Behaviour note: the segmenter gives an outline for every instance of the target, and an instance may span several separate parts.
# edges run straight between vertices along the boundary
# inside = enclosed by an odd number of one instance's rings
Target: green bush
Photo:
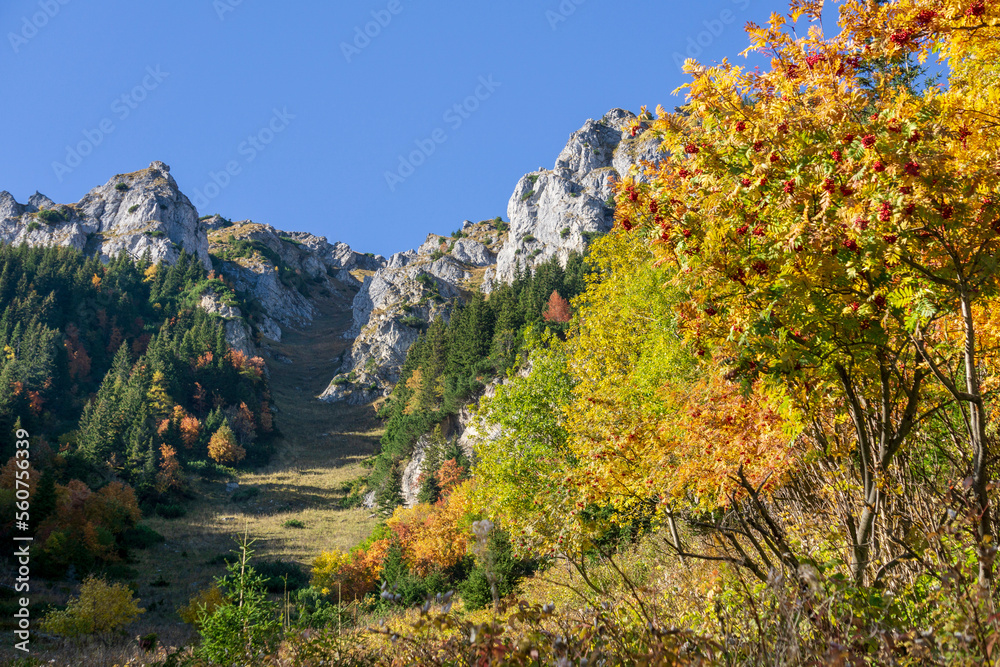
[[[568,237],[570,235],[571,231],[569,227],[564,227],[560,232],[560,237],[564,239]]]
[[[236,559],[227,565],[227,574],[217,580],[218,587],[225,592],[226,602],[210,613],[199,613],[198,624],[202,641],[196,650],[197,657],[214,664],[227,665],[260,664],[263,658],[275,649],[280,639],[281,627],[277,606],[267,600],[265,580],[250,563],[252,557],[251,542],[244,538]]]
[[[38,219],[47,224],[54,224],[68,220],[68,216],[64,209],[44,209],[39,211],[35,214]]]
[[[27,231],[32,232],[40,228],[40,224],[37,221],[33,221],[28,224]]]
[[[496,577],[497,593],[501,599],[515,593],[521,580],[535,572],[538,566],[537,562],[517,559],[513,556],[509,536],[504,531],[496,530],[490,534],[485,563],[478,559],[468,576],[458,587],[467,608],[471,610],[483,608],[492,604],[493,598],[488,576],[488,571]]]
[[[146,549],[157,544],[165,541],[165,537],[153,529],[145,525],[139,524],[123,532],[119,538],[122,545],[127,549]]]
[[[301,520],[295,519],[290,519],[283,522],[283,527],[288,528],[303,529],[307,526]]]
[[[128,213],[134,213],[138,210],[139,206],[140,205],[136,204],[131,206],[128,209]]]
[[[418,329],[423,329],[427,327],[428,323],[423,319],[414,315],[399,317],[399,322],[405,326]]]
[[[263,579],[265,588],[271,593],[281,593],[286,590],[294,591],[308,586],[310,575],[297,563],[279,560],[259,562],[255,567],[257,571]]]
[[[296,591],[292,599],[298,614],[293,620],[295,627],[318,629],[329,627],[335,628],[342,624],[347,625],[353,618],[350,614],[341,613],[336,604],[332,603],[318,589],[311,587],[305,587]]]
[[[536,236],[535,238],[532,234],[528,234],[524,236],[520,239],[524,242],[528,243],[536,241]]]
[[[186,470],[199,474],[204,479],[210,480],[230,478],[236,476],[236,471],[234,468],[217,463],[213,461],[199,460],[186,463]]]
[[[129,185],[123,182],[120,182],[115,185],[115,189],[118,191],[125,191],[129,190]]]
[[[160,516],[166,519],[170,519],[179,518],[185,516],[187,511],[183,505],[179,504],[166,504],[158,503],[155,507],[155,513]]]
[[[158,230],[150,230],[145,232],[145,235],[152,238],[162,238],[166,236],[165,232]]]
[[[259,487],[249,486],[244,487],[240,487],[233,492],[231,499],[235,502],[243,502],[248,501],[258,496],[261,491]]]
[[[528,191],[522,195],[521,199],[522,203],[526,201],[535,194],[535,190],[530,190]]]

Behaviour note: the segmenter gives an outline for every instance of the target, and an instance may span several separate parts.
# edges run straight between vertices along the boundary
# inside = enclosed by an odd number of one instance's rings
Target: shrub
[[[192,625],[198,625],[199,616],[210,616],[219,607],[225,603],[225,597],[217,584],[213,583],[210,587],[202,590],[194,594],[186,605],[176,610],[182,621]]]
[[[532,234],[528,234],[524,236],[523,235],[522,240],[523,242],[528,243],[536,241],[536,236],[535,238]]]
[[[142,525],[137,525],[123,532],[120,539],[123,546],[127,549],[146,549],[157,544],[165,541],[164,536],[148,526]]]
[[[493,225],[496,230],[503,232],[509,230],[509,224],[501,219],[502,218],[498,217],[493,220]]]
[[[191,461],[186,464],[186,469],[190,471],[198,474],[204,479],[219,479],[233,477],[236,475],[236,470],[230,467],[211,461],[197,460],[199,461]]]
[[[182,517],[186,515],[186,508],[180,504],[166,504],[158,503],[155,507],[155,513],[160,516],[166,519],[173,519]]]
[[[522,203],[526,201],[535,194],[535,190],[530,190],[528,191],[522,195],[521,199]]]
[[[36,212],[36,218],[47,224],[54,224],[68,220],[68,217],[63,209],[44,209]]]
[[[158,230],[150,230],[145,232],[145,235],[152,238],[162,238],[166,236],[165,232]]]
[[[235,502],[243,502],[248,501],[258,496],[261,492],[260,487],[248,486],[239,488],[232,494],[231,499]]]
[[[292,599],[298,612],[298,617],[294,619],[295,626],[302,628],[313,628],[336,627],[340,624],[351,619],[347,614],[341,615],[341,611],[337,605],[325,599],[321,591],[312,587],[298,589]]]
[[[252,541],[244,537],[237,558],[227,566],[227,574],[217,580],[217,585],[225,592],[225,601],[210,613],[203,611],[197,617],[202,644],[195,650],[198,657],[213,663],[229,665],[238,664],[260,664],[262,658],[275,648],[280,637],[281,623],[278,617],[276,605],[267,600],[264,579],[250,563],[253,553],[250,548]]]
[[[299,564],[292,562],[279,560],[259,562],[255,567],[256,571],[261,575],[264,585],[268,592],[275,593],[281,593],[285,591],[294,591],[309,586],[309,576]]]
[[[40,224],[36,221],[33,221],[28,224],[27,229],[30,233],[40,228]]]
[[[138,210],[139,206],[140,205],[136,204],[131,206],[128,209],[128,213],[134,213]]]
[[[564,227],[560,232],[560,237],[563,239],[567,238],[570,235],[571,231],[569,227]]]
[[[129,190],[129,185],[123,182],[120,182],[115,185],[116,190],[121,192]]]
[[[498,597],[503,598],[514,593],[523,578],[532,574],[537,566],[536,562],[516,559],[513,555],[509,538],[504,531],[495,530],[489,535],[487,548],[483,558],[477,558],[476,564],[465,581],[459,584],[459,590],[467,608],[471,610],[483,608],[493,603],[490,579],[495,579]]]
[[[300,520],[296,519],[290,519],[283,522],[283,527],[288,528],[304,529],[306,527],[304,523]]]
[[[139,607],[131,589],[122,583],[108,584],[102,579],[90,576],[82,584],[79,597],[71,598],[65,610],[51,612],[41,620],[40,627],[46,632],[68,637],[108,633],[127,625],[146,610]]]
[[[405,326],[420,329],[426,328],[427,322],[423,319],[417,316],[411,316],[413,315],[401,317],[398,321]]]
[[[605,235],[603,232],[589,231],[583,231],[581,234],[586,243],[591,243],[595,240]]]

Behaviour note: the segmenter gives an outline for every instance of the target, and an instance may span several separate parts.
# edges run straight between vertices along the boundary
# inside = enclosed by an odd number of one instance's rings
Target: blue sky
[[[786,11],[785,3],[756,0],[704,0],[700,2],[612,2],[608,0],[526,0],[416,3],[406,0],[265,2],[261,0],[7,0],[0,5],[0,78],[6,90],[0,113],[0,186],[23,202],[37,189],[60,203],[73,202],[117,173],[133,171],[161,159],[202,214],[217,212],[234,219],[249,218],[291,231],[307,231],[385,255],[419,245],[428,232],[449,233],[466,220],[506,216],[506,203],[520,175],[542,166],[550,167],[572,131],[611,108],[677,104],[670,92],[685,81],[676,62],[690,53],[707,62],[733,57],[746,46],[745,21],[765,22],[771,11]]]

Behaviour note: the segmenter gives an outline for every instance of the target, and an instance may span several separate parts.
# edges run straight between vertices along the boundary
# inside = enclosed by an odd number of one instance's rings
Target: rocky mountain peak
[[[37,192],[29,198],[27,205],[20,205],[6,192],[7,197],[0,196],[0,241],[33,245],[55,245],[68,246],[108,259],[123,251],[138,259],[147,253],[153,261],[173,262],[182,249],[198,257],[206,267],[211,267],[206,236],[199,223],[197,212],[189,200],[178,188],[165,163],[155,160],[148,168],[127,174],[118,174],[103,185],[93,189],[75,204],[58,205],[49,198]]]

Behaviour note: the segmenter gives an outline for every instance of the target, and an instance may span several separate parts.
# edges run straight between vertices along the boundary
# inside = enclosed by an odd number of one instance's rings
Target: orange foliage
[[[198,438],[200,433],[201,423],[197,418],[189,415],[184,415],[180,421],[180,432],[182,441],[187,448],[193,447]]]
[[[414,572],[424,577],[433,570],[453,567],[467,552],[467,539],[469,532],[462,519],[467,515],[469,504],[468,500],[471,482],[465,482],[453,490],[449,496],[435,505],[419,504],[411,508],[398,507],[386,524],[394,533],[403,552],[405,560]]]
[[[568,301],[564,298],[554,289],[550,296],[547,307],[543,314],[545,320],[551,322],[563,323],[568,322],[572,319]]]
[[[212,436],[208,445],[208,455],[214,460],[220,463],[237,463],[243,459],[246,454],[246,450],[237,443],[233,432],[226,423],[224,423]]]
[[[78,328],[71,324],[66,327],[67,338],[64,343],[67,353],[69,362],[68,371],[71,378],[75,380],[85,380],[89,375],[91,368],[91,360],[78,336],[79,332]]]
[[[273,430],[273,419],[268,401],[263,401],[261,404],[259,417],[260,427],[263,432],[268,433]]]
[[[121,345],[124,339],[121,329],[117,326],[113,326],[106,347],[107,354],[114,354]]]
[[[201,369],[207,367],[211,365],[214,359],[214,355],[211,351],[207,351],[198,357],[195,364],[195,369]]]
[[[156,488],[161,494],[173,488],[180,488],[181,484],[181,480],[179,474],[181,465],[178,459],[176,450],[172,447],[163,443],[160,447],[161,460],[160,465],[160,471],[157,475],[156,484]]]
[[[443,463],[435,473],[435,477],[439,486],[442,497],[447,497],[458,484],[465,478],[466,474],[465,469],[461,467],[455,459],[449,459]]]
[[[71,480],[66,486],[56,484],[56,509],[39,527],[35,538],[48,551],[60,551],[65,554],[71,551],[75,545],[80,545],[96,558],[105,561],[114,561],[118,559],[116,546],[112,538],[133,525],[142,516],[132,488],[115,481],[95,493],[81,480]]]
[[[16,487],[17,472],[22,469],[18,467],[16,456],[12,456],[0,470],[0,488],[14,490]],[[27,468],[28,478],[29,494],[33,495],[39,478],[39,474],[29,461]]]

